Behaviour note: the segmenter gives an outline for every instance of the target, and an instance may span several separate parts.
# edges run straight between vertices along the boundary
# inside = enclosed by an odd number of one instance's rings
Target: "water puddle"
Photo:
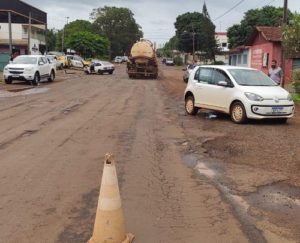
[[[7,98],[11,97],[24,96],[38,94],[44,93],[48,91],[50,89],[48,88],[39,88],[35,87],[37,88],[25,88],[15,89],[8,91],[0,91],[0,98]]]

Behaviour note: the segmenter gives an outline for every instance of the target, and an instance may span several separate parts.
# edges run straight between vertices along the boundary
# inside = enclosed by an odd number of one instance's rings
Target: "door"
[[[210,104],[214,109],[222,111],[227,112],[230,105],[232,94],[234,91],[234,86],[229,77],[223,70],[215,68],[213,71],[212,76],[212,80],[211,84],[209,88],[209,92],[214,95],[212,95],[210,100]],[[221,86],[217,84],[221,81],[225,81],[227,83],[227,87]]]
[[[211,104],[211,100],[213,95],[211,92],[211,88],[210,88],[212,80],[212,75],[213,69],[211,68],[204,67],[200,67],[195,74],[194,87],[195,102],[197,106],[208,108]]]
[[[40,77],[43,78],[47,75],[47,71],[46,58],[40,57],[38,63],[39,67]]]

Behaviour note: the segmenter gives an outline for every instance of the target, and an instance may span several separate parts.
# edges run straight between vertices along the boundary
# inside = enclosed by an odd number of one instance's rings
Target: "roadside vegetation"
[[[144,36],[140,25],[138,25],[131,10],[127,8],[110,7],[105,6],[103,7],[94,9],[90,15],[90,21],[84,20],[77,20],[66,24],[62,30],[51,29],[47,31],[47,37],[49,50],[54,51],[66,51],[66,49],[72,49],[78,51],[85,58],[95,57],[107,59],[110,59],[118,55],[128,54],[132,45],[138,40]],[[62,46],[62,39],[64,35],[64,46]]]

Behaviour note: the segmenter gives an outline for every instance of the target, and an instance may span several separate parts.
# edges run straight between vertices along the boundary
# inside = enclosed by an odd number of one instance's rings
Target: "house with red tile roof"
[[[261,70],[267,74],[269,69],[271,65],[272,60],[276,60],[279,66],[283,67],[281,62],[282,52],[282,29],[279,27],[275,27],[257,26],[253,33],[251,34],[246,43],[247,46],[250,46],[251,50],[250,63],[250,67],[255,68]],[[287,59],[284,64],[285,76],[285,81],[287,82],[291,80],[292,74],[293,69],[300,67],[300,58],[295,58],[293,59]]]

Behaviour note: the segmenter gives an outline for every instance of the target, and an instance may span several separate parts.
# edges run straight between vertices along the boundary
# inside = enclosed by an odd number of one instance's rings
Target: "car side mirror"
[[[37,63],[40,65],[38,66],[41,66],[45,64],[42,62]]]
[[[225,81],[218,81],[217,85],[220,86],[224,87],[228,87],[228,83]]]

